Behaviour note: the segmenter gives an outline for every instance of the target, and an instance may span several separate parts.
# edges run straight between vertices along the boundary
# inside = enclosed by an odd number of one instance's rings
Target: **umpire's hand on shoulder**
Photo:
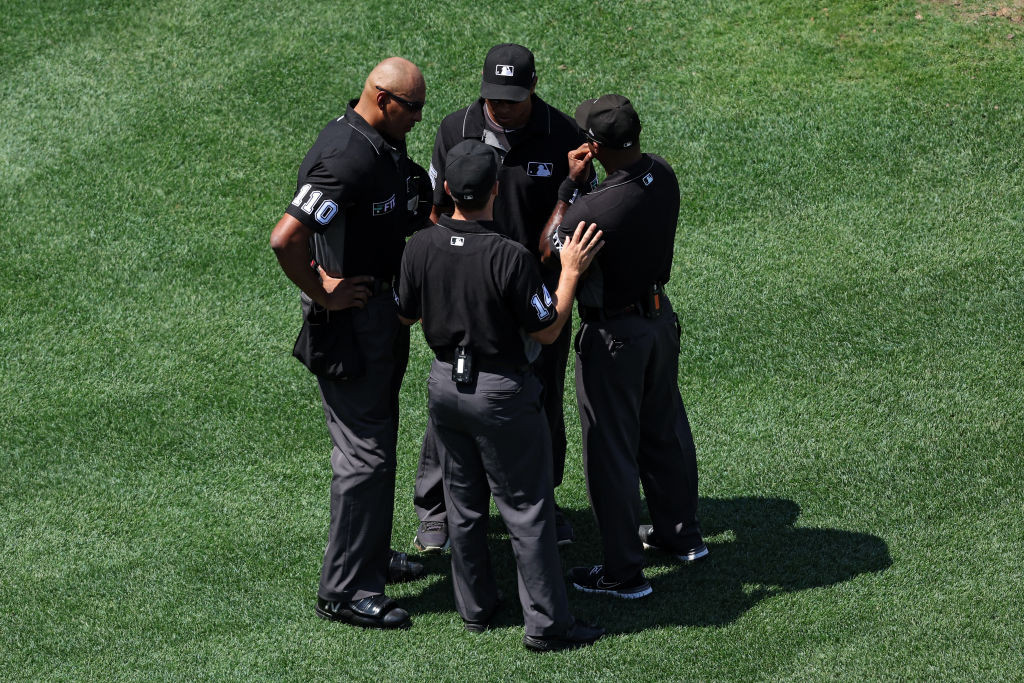
[[[591,223],[584,233],[585,221],[580,221],[573,235],[564,241],[560,253],[561,266],[563,270],[580,275],[589,267],[597,253],[604,247],[603,231],[597,229],[597,223]]]

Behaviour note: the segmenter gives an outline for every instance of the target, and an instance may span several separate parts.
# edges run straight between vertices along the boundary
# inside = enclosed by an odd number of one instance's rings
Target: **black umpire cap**
[[[531,95],[531,88],[536,78],[534,56],[530,50],[518,44],[505,43],[494,46],[488,53],[485,60],[480,93],[484,99],[508,100],[519,102],[526,100]]]
[[[499,163],[497,154],[492,147],[477,140],[467,139],[454,146],[448,153],[445,171],[445,176],[451,196],[458,201],[469,201],[486,197],[494,186],[497,176]]]
[[[620,95],[608,94],[595,99],[584,101],[575,111],[575,119],[587,137],[601,144],[613,148],[629,148],[638,141],[641,128],[639,117],[628,99]]]

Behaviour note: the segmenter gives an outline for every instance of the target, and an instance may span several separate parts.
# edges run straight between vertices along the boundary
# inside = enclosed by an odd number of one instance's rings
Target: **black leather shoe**
[[[328,601],[318,597],[315,613],[321,618],[332,621],[340,621],[367,628],[393,629],[398,628],[407,628],[412,624],[408,613],[397,605],[395,601],[382,593],[351,602]]]
[[[464,620],[464,626],[465,630],[474,633],[482,633],[491,629],[490,618],[489,616],[488,619],[478,621]]]
[[[425,575],[425,568],[423,564],[410,559],[407,553],[391,550],[388,566],[388,574],[387,581],[390,583],[404,582],[416,580]]]
[[[464,626],[467,631],[475,633],[481,633],[491,629],[491,622],[501,607],[504,596],[499,589],[495,604],[487,615],[483,618],[479,620],[468,620],[464,619]]]
[[[605,634],[605,628],[590,625],[580,621],[575,620],[566,633],[558,635],[536,636],[525,635],[523,639],[524,646],[531,651],[540,652],[558,651],[583,647],[591,645]]]

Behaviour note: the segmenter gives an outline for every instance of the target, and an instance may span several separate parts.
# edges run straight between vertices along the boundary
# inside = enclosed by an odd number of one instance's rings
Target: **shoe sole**
[[[708,556],[709,552],[708,547],[704,546],[686,554],[676,555],[676,558],[685,563],[692,563]]]
[[[404,622],[392,625],[360,617],[349,611],[337,613],[322,610],[319,606],[315,606],[315,614],[322,619],[333,622],[340,622],[364,628],[372,628],[384,630],[399,629],[407,629],[411,627],[411,619],[407,618]]]
[[[418,536],[414,537],[412,545],[417,551],[423,554],[440,554],[446,552],[450,549],[450,539],[445,541],[447,542],[442,546],[421,545]]]
[[[653,593],[653,589],[650,584],[627,592],[608,589],[601,589],[585,587],[573,582],[572,583],[573,587],[577,590],[585,593],[609,595],[623,599],[637,599],[645,597]]]
[[[675,554],[659,546],[651,545],[645,542],[642,543],[644,549],[671,553],[679,560],[685,563],[692,563],[708,556],[709,551],[706,545],[698,549],[685,554]]]
[[[561,539],[556,541],[556,542],[558,546],[562,546],[569,545],[574,543],[574,539],[572,538],[564,538],[566,539]]]

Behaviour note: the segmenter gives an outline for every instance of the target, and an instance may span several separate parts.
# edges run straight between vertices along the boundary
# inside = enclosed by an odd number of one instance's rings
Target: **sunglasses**
[[[410,112],[417,112],[422,110],[426,103],[422,101],[411,101],[395,94],[386,89],[379,86],[375,86],[377,90],[382,92],[401,104]]]

